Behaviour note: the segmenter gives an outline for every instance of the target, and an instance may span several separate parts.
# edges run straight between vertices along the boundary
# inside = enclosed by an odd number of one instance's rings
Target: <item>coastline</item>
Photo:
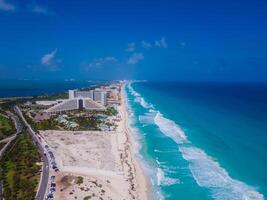
[[[134,148],[135,148],[135,140],[132,133],[129,122],[129,114],[127,110],[127,106],[126,102],[127,100],[125,88],[125,84],[123,84],[121,92],[121,100],[122,104],[121,106],[122,110],[121,110],[123,122],[124,127],[127,139],[125,143],[129,143],[130,148],[129,151],[130,157],[131,163],[132,161],[134,175],[137,189],[137,199],[146,200],[144,199],[149,199],[150,188],[149,185],[149,181],[146,177],[144,171],[141,166],[141,165],[138,161],[135,154],[138,153]],[[124,146],[127,147],[127,144]]]
[[[129,122],[129,115],[127,107],[127,96],[125,96],[125,84],[123,84],[120,92],[121,100],[121,105],[117,106],[118,113],[117,118],[117,129],[109,132],[103,131],[79,131],[53,130],[39,131],[43,142],[43,146],[47,145],[54,156],[60,172],[56,173],[51,170],[51,174],[56,176],[55,182],[56,182],[58,189],[55,194],[56,199],[70,199],[71,195],[75,196],[79,199],[83,199],[87,196],[94,197],[101,199],[148,200],[150,191],[149,184],[137,155],[136,144]],[[77,184],[78,177],[82,177],[84,182]]]

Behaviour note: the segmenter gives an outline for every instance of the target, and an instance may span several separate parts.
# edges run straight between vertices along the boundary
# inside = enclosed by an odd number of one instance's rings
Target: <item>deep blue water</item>
[[[78,81],[54,81],[28,80],[0,80],[0,97],[4,97],[23,96],[33,96],[40,95],[49,94],[67,91],[69,89],[74,89],[78,88],[87,87],[97,83],[99,82]]]
[[[145,82],[136,82],[127,87],[127,91],[130,109],[133,114],[132,119],[132,126],[136,128],[139,141],[142,145],[140,152],[145,161],[144,165],[146,173],[150,173],[154,191],[159,191],[160,195],[154,195],[155,200],[161,196],[167,199],[232,199],[264,199],[267,195],[267,107],[267,85],[263,84],[233,83],[167,83]]]

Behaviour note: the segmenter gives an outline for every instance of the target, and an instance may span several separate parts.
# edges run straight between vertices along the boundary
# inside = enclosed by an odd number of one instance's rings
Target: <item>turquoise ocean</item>
[[[151,195],[153,199],[184,200],[204,200],[208,199],[223,200],[261,200],[266,198],[267,194],[267,90],[267,84],[235,83],[185,83],[133,82],[126,85],[125,93],[130,114],[130,125],[138,145],[138,155],[144,170],[151,184]]]

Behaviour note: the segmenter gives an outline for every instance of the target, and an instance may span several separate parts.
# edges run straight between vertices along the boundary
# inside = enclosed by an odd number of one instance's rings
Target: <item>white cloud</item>
[[[59,65],[61,62],[61,60],[60,59],[56,59],[56,57],[57,49],[54,49],[53,51],[49,53],[44,55],[45,56],[42,56],[41,60],[41,64],[44,66],[46,66],[46,69],[54,71],[59,70]]]
[[[125,51],[131,52],[135,51],[136,46],[135,43],[129,43],[127,49]]]
[[[5,1],[7,0],[0,0],[0,10],[7,11],[12,11],[16,9],[14,5],[7,2]]]
[[[155,46],[159,48],[167,48],[168,46],[164,37],[163,36],[160,40],[156,40],[155,42]]]
[[[41,63],[44,65],[50,66],[49,65],[55,64],[55,58],[57,51],[57,49],[56,49],[54,50],[53,51],[49,53],[44,55],[41,59]]]
[[[136,64],[140,61],[144,59],[144,57],[142,53],[135,53],[129,58],[127,63],[130,64]]]
[[[102,57],[93,59],[93,61],[87,65],[86,66],[87,69],[97,68],[101,68],[106,65],[111,64],[113,64],[117,62],[117,59],[115,57],[111,56],[105,56],[107,57]]]
[[[29,11],[34,13],[45,14],[49,14],[48,9],[45,7],[37,4],[33,4],[29,6]]]
[[[147,49],[152,47],[152,43],[151,45],[150,43],[143,40],[141,43],[143,48],[146,48]]]

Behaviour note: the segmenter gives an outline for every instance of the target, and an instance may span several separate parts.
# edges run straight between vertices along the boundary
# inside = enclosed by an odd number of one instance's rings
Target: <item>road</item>
[[[16,115],[11,112],[7,112],[8,116],[12,119],[15,125],[16,131],[16,133],[9,137],[2,140],[1,141],[1,142],[5,142],[6,144],[0,151],[0,159],[1,161],[2,157],[4,154],[6,150],[12,141],[16,138],[19,133],[21,133],[22,129],[22,124],[21,124],[19,119]],[[2,197],[3,191],[3,184],[1,180],[0,182],[0,200],[2,200],[3,196]],[[0,167],[0,174],[2,173],[2,169]]]
[[[39,187],[36,196],[35,200],[44,200],[46,195],[47,188],[49,179],[49,166],[50,168],[49,161],[47,155],[44,154],[45,150],[40,141],[38,138],[37,134],[33,131],[31,127],[25,119],[21,111],[18,106],[15,106],[14,108],[16,113],[20,116],[28,130],[33,140],[36,144],[39,150],[42,157],[43,162],[43,166],[40,183],[39,182]]]
[[[13,121],[15,125],[16,131],[16,133],[7,138],[4,139],[0,141],[1,142],[5,142],[6,144],[0,151],[0,159],[1,159],[5,151],[9,145],[16,137],[22,130],[22,126],[18,117],[16,116],[18,115],[12,114],[14,113],[8,111],[7,113],[10,118],[11,116],[11,118]]]

